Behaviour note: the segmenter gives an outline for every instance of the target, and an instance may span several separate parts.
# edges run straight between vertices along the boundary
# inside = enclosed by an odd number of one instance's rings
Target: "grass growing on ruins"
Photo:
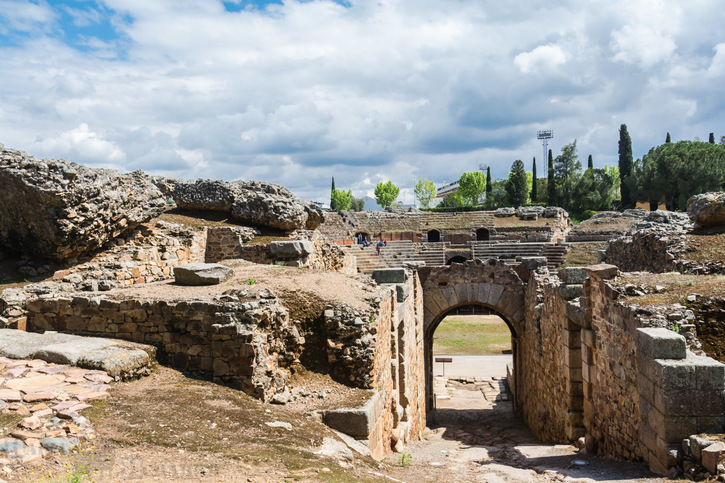
[[[565,260],[563,266],[583,266],[592,265],[598,263],[598,256],[597,251],[606,249],[608,244],[606,241],[597,241],[593,242],[583,242],[573,243],[569,245],[569,248],[565,256]]]
[[[511,333],[505,322],[499,316],[485,315],[455,315],[445,318],[435,331],[433,349],[434,354],[501,354],[505,350],[511,350]]]

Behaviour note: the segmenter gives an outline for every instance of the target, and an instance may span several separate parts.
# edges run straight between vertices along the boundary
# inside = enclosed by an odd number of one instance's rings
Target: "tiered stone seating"
[[[497,258],[505,261],[509,263],[516,263],[516,257],[528,257],[545,256],[547,259],[547,265],[550,268],[556,268],[564,262],[563,258],[566,253],[568,246],[567,244],[538,243],[500,242],[471,242],[474,258],[482,259]]]

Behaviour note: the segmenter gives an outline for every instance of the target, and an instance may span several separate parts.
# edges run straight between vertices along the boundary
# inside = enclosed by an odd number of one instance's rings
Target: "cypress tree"
[[[619,151],[619,165],[621,193],[621,201],[623,207],[628,207],[632,205],[633,201],[631,197],[629,188],[626,183],[628,177],[631,176],[633,167],[633,161],[631,141],[630,135],[628,133],[626,124],[622,124],[620,128]]]
[[[671,143],[671,137],[669,132],[667,132],[666,139],[665,143]]]
[[[590,153],[588,157],[588,162],[587,169],[593,169],[593,161],[592,156]]]
[[[711,132],[709,135],[709,143],[711,144],[715,144],[715,138],[714,133]]]
[[[556,206],[557,201],[556,190],[555,178],[554,173],[554,167],[552,150],[549,148],[548,155],[548,169],[547,192],[547,203],[551,206]]]
[[[530,194],[531,202],[535,204],[538,197],[537,182],[537,175],[536,160],[534,156],[533,160],[532,175],[532,189]]]
[[[334,200],[332,195],[335,190],[335,183],[334,176],[332,177],[331,188],[330,208],[331,210],[335,210],[336,208],[334,205]]]
[[[491,166],[487,167],[486,184],[486,199],[488,200],[492,194],[492,184],[490,167]]]

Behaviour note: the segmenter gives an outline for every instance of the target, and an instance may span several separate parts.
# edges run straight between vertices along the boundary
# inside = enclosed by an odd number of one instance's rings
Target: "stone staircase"
[[[564,256],[568,248],[568,244],[560,244],[529,242],[473,242],[470,244],[473,251],[473,258],[487,260],[485,259],[496,258],[514,264],[517,257],[538,257],[543,256],[547,258],[547,266],[552,269],[561,265],[564,261]]]
[[[356,257],[357,261],[358,271],[362,273],[370,274],[375,270],[381,268],[388,268],[389,266],[381,256],[377,255],[376,250],[374,246],[364,247],[361,245],[354,245],[343,247],[344,251]]]

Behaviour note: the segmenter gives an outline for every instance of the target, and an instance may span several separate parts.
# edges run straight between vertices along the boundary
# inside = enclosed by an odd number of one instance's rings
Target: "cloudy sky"
[[[528,170],[535,155],[542,175],[542,148],[536,130],[553,128],[555,136],[550,145],[555,154],[576,138],[583,163],[591,153],[596,166],[616,164],[619,125],[628,124],[636,158],[662,142],[669,131],[674,140],[725,136],[725,9],[718,0],[477,1],[473,0],[281,1],[213,0],[0,0],[0,143],[32,154],[127,171],[136,170],[180,178],[259,179],[284,184],[304,199],[328,200],[330,180],[359,196],[371,193],[376,182],[391,180],[404,189],[401,200],[412,202],[409,188],[422,177],[440,184],[456,180],[462,172],[490,164],[494,178],[505,177],[515,159],[523,159]]]

